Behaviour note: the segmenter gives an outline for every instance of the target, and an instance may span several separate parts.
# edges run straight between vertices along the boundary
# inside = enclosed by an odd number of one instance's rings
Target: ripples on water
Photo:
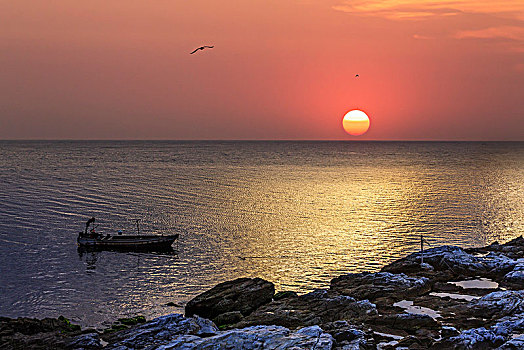
[[[419,235],[424,234],[433,245],[452,244],[471,246],[506,240],[522,234],[524,226],[524,143],[280,142],[0,142],[0,315],[37,317],[65,315],[84,325],[99,325],[120,316],[140,313],[150,317],[183,309],[164,306],[169,300],[181,303],[218,282],[244,276],[262,277],[275,283],[278,290],[306,291],[327,285],[332,277],[348,272],[377,270],[385,264],[417,249]],[[100,232],[134,231],[132,218],[143,218],[143,232],[181,232],[175,254],[121,253],[107,252],[79,254],[76,248],[76,236],[90,216],[96,216]]]

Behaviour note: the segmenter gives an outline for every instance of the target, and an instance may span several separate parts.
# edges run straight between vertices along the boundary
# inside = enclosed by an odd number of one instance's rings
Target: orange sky
[[[477,1],[453,0],[435,1],[405,0],[236,0],[100,0],[80,1],[0,0],[0,139],[231,139],[438,140],[524,140],[524,4],[523,0]],[[344,113],[353,108],[363,109],[371,118],[371,127],[365,135],[354,138],[343,131],[341,121]],[[215,45],[215,49],[188,54],[202,44]]]

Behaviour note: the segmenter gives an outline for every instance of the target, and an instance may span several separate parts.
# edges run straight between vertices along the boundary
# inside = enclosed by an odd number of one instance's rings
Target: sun
[[[352,110],[347,112],[344,117],[342,123],[344,130],[349,134],[354,136],[358,136],[366,133],[369,128],[370,124],[369,118],[363,111],[359,110]]]

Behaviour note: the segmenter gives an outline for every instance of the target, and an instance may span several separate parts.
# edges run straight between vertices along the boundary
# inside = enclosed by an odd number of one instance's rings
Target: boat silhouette
[[[102,250],[124,250],[128,251],[139,250],[146,250],[150,251],[159,250],[167,250],[172,249],[172,244],[179,238],[179,234],[162,235],[141,235],[139,223],[140,219],[135,220],[137,225],[137,235],[123,235],[120,230],[116,235],[107,234],[105,235],[95,232],[96,226],[94,226],[95,218],[93,217],[87,221],[85,231],[79,233],[77,240],[78,248]],[[92,230],[88,230],[91,224],[93,224]]]

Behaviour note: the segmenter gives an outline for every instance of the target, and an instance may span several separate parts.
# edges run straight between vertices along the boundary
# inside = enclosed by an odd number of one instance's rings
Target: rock
[[[501,318],[496,324],[494,324],[491,328],[495,333],[503,336],[508,337],[516,333],[520,333],[524,332],[524,313],[508,317]]]
[[[440,329],[440,324],[434,319],[427,315],[414,314],[408,313],[401,313],[403,314],[389,315],[382,317],[377,317],[369,323],[371,323],[380,326],[386,326],[391,329],[403,330],[411,334],[413,334],[418,330],[423,328],[435,330]]]
[[[435,271],[451,270],[454,274],[475,275],[487,272],[489,269],[483,262],[481,258],[469,254],[459,247],[453,246],[443,246],[439,247],[433,248],[424,251],[424,262],[432,266]],[[400,273],[415,273],[421,270],[420,264],[421,258],[421,253],[417,252],[396,261],[382,268],[381,271],[385,272]]]
[[[331,280],[330,289],[337,293],[353,297],[359,300],[363,299],[374,300],[385,295],[389,295],[400,300],[405,299],[408,297],[417,296],[428,292],[432,289],[429,279],[424,277],[420,278],[409,277],[402,273],[396,274],[385,272],[377,273],[359,273],[344,275]]]
[[[427,349],[429,345],[433,342],[431,339],[426,337],[424,338],[412,336],[408,336],[399,341],[395,346],[395,348],[423,349]]]
[[[273,284],[260,278],[241,278],[233,281],[224,282],[217,285],[211,289],[199,295],[188,302],[185,307],[186,316],[198,315],[207,318],[212,319],[223,313],[235,311],[239,311],[242,315],[246,316],[262,305],[271,301],[275,291]]]
[[[119,318],[118,320],[121,324],[129,326],[134,325],[141,323],[145,323],[146,322],[146,318],[144,316],[140,315],[139,316],[128,318]]]
[[[278,300],[291,297],[297,297],[298,295],[296,292],[292,291],[280,291],[282,292],[278,292],[273,296],[273,300]]]
[[[519,258],[516,262],[514,269],[506,274],[502,280],[502,284],[506,286],[513,287],[521,289],[524,288],[524,258]]]
[[[333,322],[327,323],[323,325],[323,329],[327,332],[331,334],[335,340],[337,344],[346,343],[352,342],[353,340],[361,338],[365,338],[366,334],[361,330],[351,325],[345,320],[340,320]]]
[[[473,314],[485,317],[494,317],[499,318],[524,312],[524,290],[518,291],[513,291],[505,291],[493,292],[482,297],[475,302],[471,308]]]
[[[196,315],[192,317],[193,320],[197,325],[200,328],[195,334],[201,337],[205,337],[215,335],[217,332],[217,326],[211,321],[207,319],[200,317]]]
[[[433,271],[434,269],[432,265],[426,263],[422,263],[421,262],[420,267],[422,270]]]
[[[315,325],[322,325],[325,323],[347,319],[358,321],[371,317],[377,313],[376,306],[368,301],[355,301],[355,299],[347,296],[335,296],[331,297],[327,291],[323,290],[319,290],[300,296],[278,300],[262,306],[250,315],[244,318],[236,327],[244,327],[256,325],[277,325],[292,328]]]
[[[74,338],[66,345],[68,349],[75,350],[93,350],[103,348],[98,333],[86,333],[88,334],[83,334]]]
[[[223,332],[212,337],[206,338],[200,338],[193,336],[178,337],[169,343],[158,348],[159,350],[220,349],[239,350],[278,349],[301,350],[299,349],[331,350],[333,345],[333,338],[327,333],[323,332],[321,328],[317,326],[303,328],[293,332],[286,328],[277,326],[254,326],[241,329],[235,329]]]
[[[443,326],[441,332],[441,334],[442,338],[446,338],[456,336],[460,334],[460,333],[455,327],[449,326]]]
[[[433,286],[432,291],[439,292],[443,292],[454,293],[458,292],[463,291],[463,288],[451,283],[443,282],[445,283],[440,282],[436,282]]]
[[[109,344],[104,348],[113,350],[150,349],[265,349],[331,349],[333,344],[333,338],[317,326],[302,328],[293,332],[287,328],[276,326],[257,326],[240,329],[235,329],[221,332],[217,330],[216,326],[210,321],[197,316],[190,318],[186,318],[179,314],[173,314],[158,318],[134,328],[122,331],[109,336],[106,340]],[[87,338],[78,339],[77,343],[87,343]]]
[[[177,307],[181,307],[183,306],[179,304],[174,302],[169,302],[164,305],[168,306]]]
[[[4,317],[0,317],[0,349],[65,349],[68,342],[75,336],[80,334],[80,326],[71,324],[69,320],[62,316],[55,318],[45,318],[40,320],[31,318],[22,318],[12,319]]]
[[[219,315],[213,319],[213,321],[217,326],[226,325],[230,325],[235,324],[241,321],[243,317],[243,315],[238,311],[230,311],[232,312],[227,312]]]
[[[502,318],[495,324],[488,329],[482,327],[466,330],[456,336],[444,339],[433,346],[432,349],[491,349],[499,346],[502,348],[508,344],[506,349],[511,349],[512,343],[511,344],[513,333],[521,334],[524,330],[524,313]],[[518,345],[518,341],[514,343]]]
[[[178,336],[187,335],[198,337],[212,336],[218,334],[218,329],[211,321],[197,316],[190,318],[186,318],[179,314],[172,314],[160,317],[134,328],[124,330],[105,336],[103,339],[109,343],[104,349],[117,349],[121,350],[141,348],[165,345]]]
[[[500,346],[497,350],[520,350],[524,349],[524,334],[514,338]]]
[[[431,349],[492,349],[501,345],[505,342],[505,337],[498,335],[493,332],[482,327],[463,331],[460,335],[445,339],[433,345]]]
[[[62,316],[55,318],[49,318],[39,319],[20,317],[22,318],[12,319],[4,317],[0,317],[0,329],[3,334],[7,334],[20,333],[26,335],[56,331],[71,332],[75,332],[80,330],[80,326],[71,324],[69,320]]]

